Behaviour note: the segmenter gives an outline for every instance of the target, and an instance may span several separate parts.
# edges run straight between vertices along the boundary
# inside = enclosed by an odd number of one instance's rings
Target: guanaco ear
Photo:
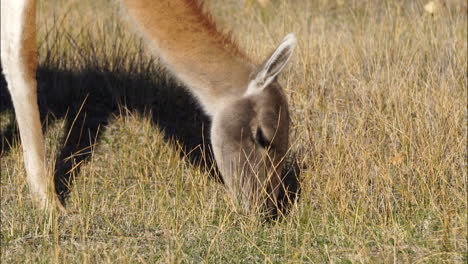
[[[284,37],[280,44],[268,59],[263,63],[261,67],[257,73],[250,82],[247,90],[246,95],[254,94],[259,92],[269,85],[281,71],[287,63],[291,57],[294,49],[296,45],[297,40],[294,34],[290,33]]]

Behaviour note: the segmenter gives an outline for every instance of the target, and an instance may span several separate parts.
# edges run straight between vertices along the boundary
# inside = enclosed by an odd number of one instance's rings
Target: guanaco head
[[[278,82],[277,77],[291,57],[297,40],[293,34],[288,34],[278,47],[255,71],[251,73],[250,80],[244,94],[236,100],[226,105],[213,116],[213,122],[211,132],[211,137],[215,158],[225,183],[236,199],[240,201],[245,210],[249,212],[259,209],[268,211],[275,208],[278,194],[282,183],[281,180],[282,164],[289,146],[288,140],[290,120],[286,96]]]

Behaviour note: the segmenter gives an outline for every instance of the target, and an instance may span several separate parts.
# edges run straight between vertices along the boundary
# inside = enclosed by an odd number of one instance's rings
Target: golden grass
[[[293,119],[292,152],[296,153],[302,167],[300,198],[286,217],[267,225],[258,218],[245,216],[235,210],[223,186],[209,175],[210,162],[199,158],[205,139],[201,135],[206,120],[183,90],[161,72],[157,59],[151,59],[138,39],[117,20],[118,13],[110,1],[78,1],[48,0],[40,4],[38,18],[40,67],[38,74],[42,110],[47,116],[46,137],[50,163],[59,163],[70,154],[74,154],[63,170],[74,169],[74,181],[67,203],[70,214],[65,216],[43,215],[35,209],[28,192],[17,136],[8,137],[13,120],[10,109],[1,113],[3,142],[1,165],[1,259],[3,263],[45,262],[112,263],[141,262],[145,263],[300,262],[460,262],[467,261],[467,59],[467,6],[450,5],[431,15],[424,12],[424,1],[271,1],[265,9],[251,1],[208,1],[208,5],[223,28],[230,29],[246,52],[261,61],[287,32],[295,32],[300,40],[293,62],[281,79],[289,97]]]

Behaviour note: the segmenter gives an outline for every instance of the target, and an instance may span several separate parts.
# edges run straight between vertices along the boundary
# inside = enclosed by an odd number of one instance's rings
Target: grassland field
[[[206,5],[223,31],[230,32],[245,52],[259,61],[268,55],[285,34],[295,32],[299,41],[293,60],[280,78],[288,97],[292,116],[290,166],[299,179],[300,193],[285,216],[266,223],[259,217],[245,215],[234,205],[215,172],[215,165],[209,155],[209,121],[183,87],[174,80],[123,20],[116,4],[109,0],[45,0],[38,3],[38,73],[39,101],[46,139],[47,159],[51,175],[67,175],[65,183],[58,181],[58,189],[66,198],[67,215],[45,214],[36,208],[29,194],[15,119],[4,79],[0,79],[1,178],[1,224],[0,231],[1,263],[467,263],[467,82],[467,14],[465,1],[449,1],[432,15],[424,10],[425,1],[310,0],[298,1],[271,1],[264,9],[254,0],[207,0]]]

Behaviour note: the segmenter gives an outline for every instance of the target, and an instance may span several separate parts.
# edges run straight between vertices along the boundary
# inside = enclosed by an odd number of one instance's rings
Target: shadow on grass
[[[127,71],[110,70],[100,67],[91,67],[76,71],[64,71],[45,66],[39,67],[37,74],[40,112],[45,131],[50,119],[65,119],[65,134],[69,134],[68,139],[62,139],[60,150],[56,158],[55,177],[56,190],[63,202],[68,195],[73,182],[73,177],[79,173],[81,163],[89,159],[94,147],[98,144],[111,116],[121,114],[122,106],[131,111],[151,116],[154,126],[162,131],[166,140],[176,140],[182,148],[180,151],[181,157],[186,157],[194,165],[199,165],[202,170],[209,171],[213,178],[221,182],[211,150],[209,130],[210,126],[210,119],[203,113],[189,93],[170,79],[150,62],[138,68]],[[280,194],[279,210],[285,215],[292,203],[298,198],[300,169],[296,161],[293,157],[283,172],[285,179],[285,187]],[[1,155],[5,154],[18,136],[15,120],[11,118],[9,124],[1,132]],[[13,114],[13,108],[3,75],[0,76],[0,112],[8,111]]]

